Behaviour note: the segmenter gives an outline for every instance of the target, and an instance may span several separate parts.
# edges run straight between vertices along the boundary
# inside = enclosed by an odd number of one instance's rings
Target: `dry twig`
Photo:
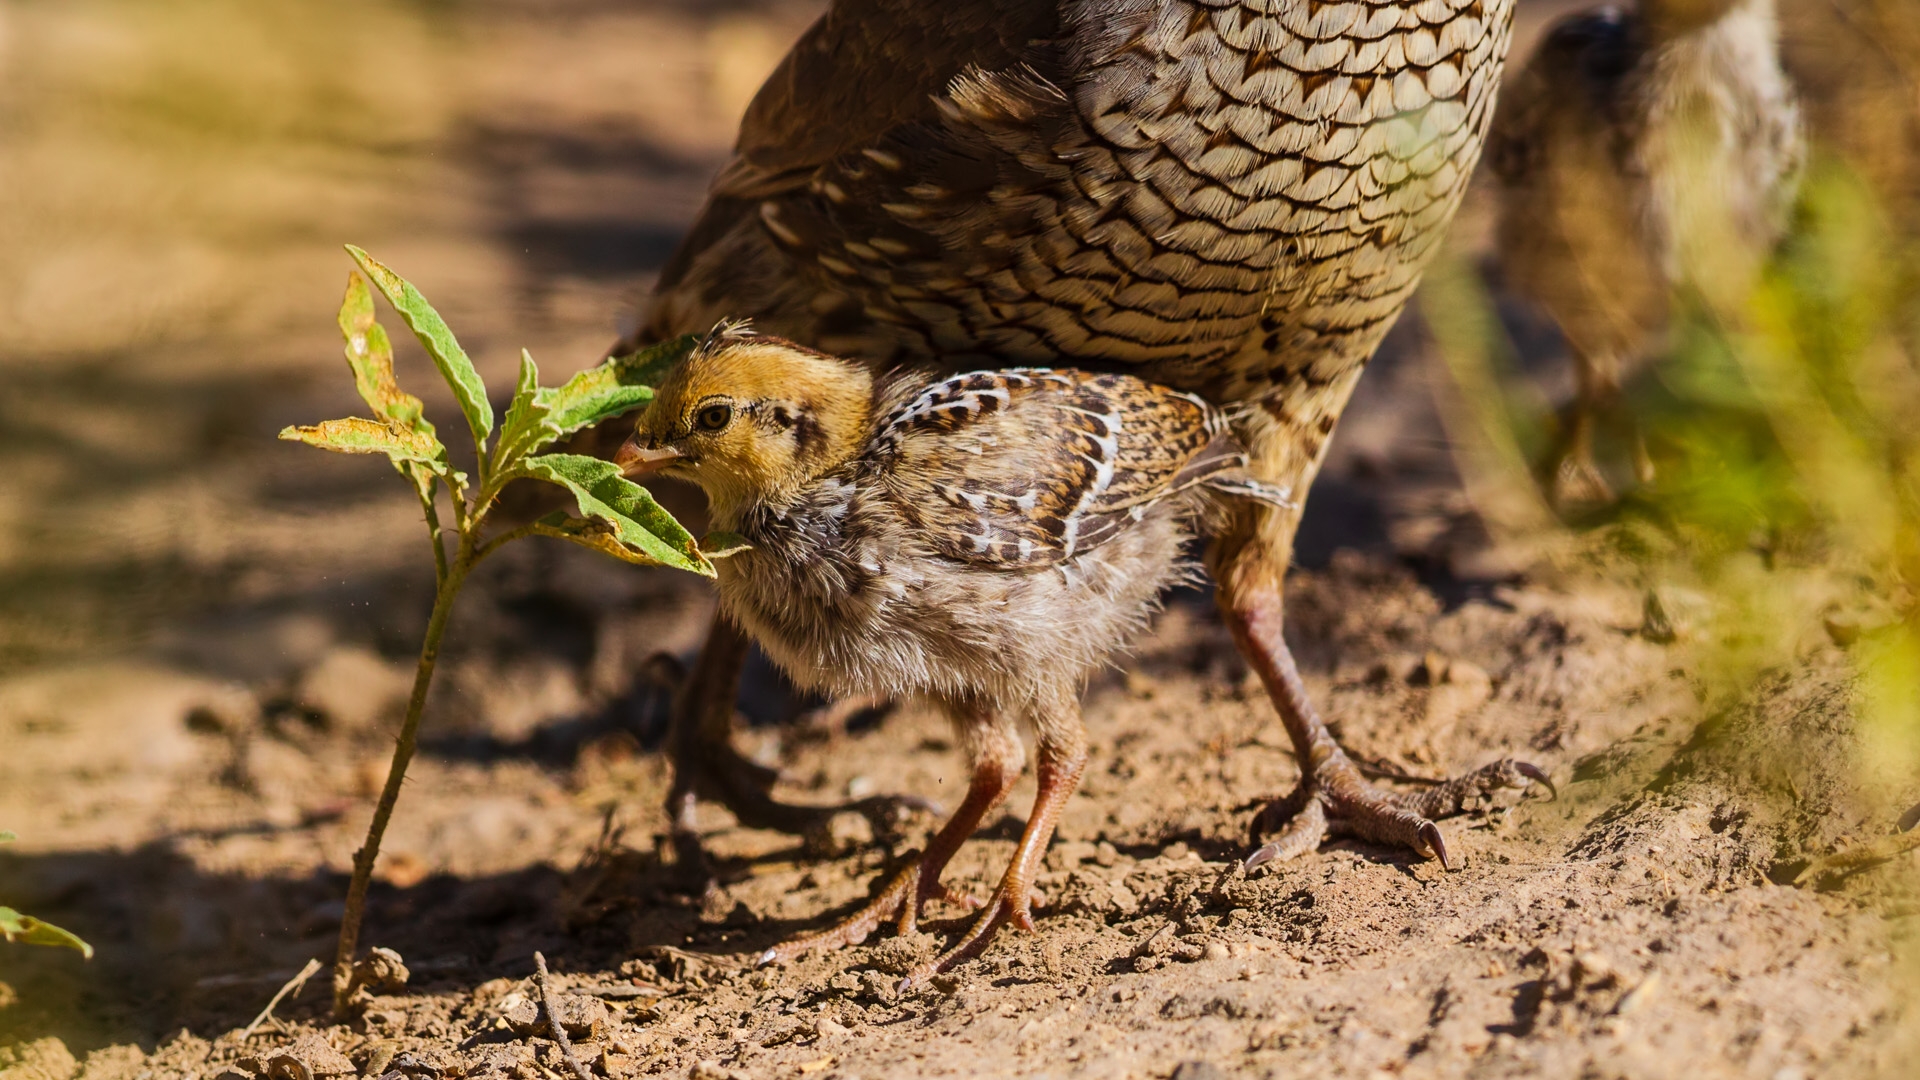
[[[594,1080],[593,1076],[575,1053],[556,1007],[556,999],[551,988],[546,961],[542,953],[535,951],[534,956],[536,967],[536,981],[543,1010],[547,1017],[551,1036],[578,1080]]]
[[[319,960],[310,958],[300,971],[280,988],[263,1009],[241,1032],[239,1039],[243,1042],[252,1035],[259,1026],[271,1019],[274,1010],[282,1000],[299,993],[309,978],[320,971],[322,966]]]

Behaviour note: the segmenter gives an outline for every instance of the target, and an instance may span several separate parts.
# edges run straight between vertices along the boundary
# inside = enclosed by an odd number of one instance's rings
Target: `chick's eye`
[[[702,430],[713,431],[721,430],[729,424],[733,415],[732,407],[727,404],[715,404],[702,408],[696,415],[696,423]]]

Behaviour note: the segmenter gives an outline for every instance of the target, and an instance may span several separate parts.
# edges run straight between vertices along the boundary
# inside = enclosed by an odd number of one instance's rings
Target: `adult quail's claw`
[[[1557,800],[1557,789],[1546,772],[1538,767],[1526,762],[1515,761],[1512,766],[1521,775],[1546,788],[1549,802]]]
[[[1308,785],[1303,783],[1292,796],[1269,804],[1256,814],[1251,825],[1252,839],[1257,841],[1277,827],[1277,835],[1250,854],[1242,865],[1247,873],[1268,862],[1286,861],[1317,849],[1327,833],[1328,825],[1323,804],[1311,795]]]
[[[1418,842],[1413,845],[1415,851],[1428,858],[1438,859],[1444,870],[1452,871],[1443,837],[1437,825],[1430,821],[1426,821],[1420,827],[1417,834]]]

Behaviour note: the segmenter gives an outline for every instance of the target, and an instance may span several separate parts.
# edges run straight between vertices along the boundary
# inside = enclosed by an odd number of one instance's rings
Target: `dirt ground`
[[[1298,776],[1284,734],[1202,591],[1177,594],[1131,658],[1088,691],[1093,762],[1048,855],[1037,932],[1005,932],[980,960],[905,996],[896,977],[962,924],[947,910],[922,933],[756,970],[754,954],[851,908],[934,820],[877,836],[855,817],[805,841],[737,827],[722,809],[702,809],[720,883],[700,892],[663,844],[665,693],[648,658],[692,655],[713,602],[702,583],[534,540],[488,564],[461,602],[415,766],[384,850],[363,942],[396,950],[411,972],[348,1024],[329,1019],[322,975],[245,1038],[241,1032],[307,959],[330,959],[347,872],[383,773],[433,586],[415,505],[385,467],[274,442],[278,428],[353,411],[331,321],[349,240],[367,247],[433,296],[498,392],[524,344],[556,375],[592,363],[684,227],[749,95],[819,5],[768,0],[341,1],[0,2],[0,381],[0,824],[21,837],[0,854],[0,901],[80,932],[98,955],[0,950],[0,1076],[18,1080],[556,1077],[568,1068],[531,1019],[533,953],[549,959],[582,1055],[600,1075],[681,1077],[1316,1076],[1850,1077],[1907,1075],[1920,1038],[1920,863],[1912,856],[1794,886],[1809,858],[1885,834],[1920,794],[1920,777],[1879,769],[1856,727],[1857,687],[1841,632],[1789,626],[1793,657],[1729,696],[1713,682],[1714,642],[1648,630],[1646,583],[1597,562],[1544,562],[1482,528],[1450,457],[1416,317],[1395,332],[1348,414],[1310,507],[1289,600],[1289,634],[1316,699],[1360,758],[1428,777],[1514,754],[1550,769],[1560,798],[1509,799],[1444,824],[1457,869],[1349,841],[1249,876],[1239,869],[1250,812]],[[914,708],[837,733],[790,722],[807,707],[758,664],[743,696],[743,749],[782,770],[781,796],[815,803],[891,790],[955,802],[965,771],[944,723]],[[1857,95],[1882,91],[1920,111],[1910,69],[1877,54],[1827,0],[1787,5],[1792,58],[1820,130],[1862,146],[1887,134]],[[1010,857],[1032,780],[956,860],[948,880],[981,891]],[[1566,383],[1557,344],[1538,320],[1510,311],[1515,339],[1549,388]],[[1918,191],[1908,158],[1892,153],[1863,165],[1888,191]],[[1460,248],[1483,249],[1490,205],[1481,191],[1461,218]],[[1560,2],[1523,3],[1518,48],[1525,50]],[[401,378],[417,390],[436,385],[423,356],[403,353]],[[697,522],[698,499],[668,488],[668,505]]]

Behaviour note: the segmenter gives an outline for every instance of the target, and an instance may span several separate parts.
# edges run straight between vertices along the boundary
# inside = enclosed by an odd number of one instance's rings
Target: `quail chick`
[[[1254,860],[1310,851],[1336,826],[1446,859],[1434,818],[1488,787],[1527,780],[1505,761],[1414,801],[1371,786],[1338,746],[1306,693],[1283,634],[1284,584],[1301,507],[1360,372],[1411,296],[1461,200],[1486,135],[1510,39],[1511,0],[834,0],[751,102],[735,148],[686,239],[663,269],[636,333],[618,349],[749,315],[761,329],[883,369],[891,366],[1119,368],[1229,407],[1253,477],[1297,494],[1292,506],[1240,499],[1209,556],[1223,617],[1268,691],[1306,771],[1297,790],[1255,817],[1255,834],[1281,830]],[[722,612],[675,709],[676,776],[668,810],[684,822],[696,795],[717,797],[749,825],[801,831],[814,825],[819,812],[777,803],[727,742],[746,639]]]
[[[1539,50],[1510,88],[1489,140],[1489,163],[1505,189],[1497,240],[1506,277],[1516,290],[1536,300],[1560,325],[1575,360],[1576,391],[1558,444],[1542,468],[1555,507],[1573,514],[1612,502],[1614,491],[1594,458],[1596,425],[1617,410],[1622,380],[1660,348],[1675,293],[1692,290],[1724,311],[1744,297],[1761,262],[1783,234],[1805,152],[1796,102],[1779,60],[1775,0],[1642,0],[1635,10],[1608,7],[1569,16],[1550,28]],[[1637,435],[1629,437],[1639,480],[1651,479],[1651,464]]]
[[[667,378],[617,459],[630,474],[656,472],[691,480],[706,490],[715,527],[741,534],[752,547],[718,562],[720,606],[800,685],[843,695],[883,693],[931,700],[950,716],[973,771],[965,802],[918,857],[867,908],[831,930],[777,947],[767,959],[862,939],[884,919],[910,929],[929,898],[967,902],[938,880],[948,860],[1005,796],[1025,765],[1018,727],[1030,724],[1037,741],[1038,795],[1015,856],[997,890],[957,945],[913,977],[923,977],[977,953],[1003,923],[1029,928],[1032,880],[1063,806],[1078,784],[1088,753],[1078,702],[1087,677],[1141,630],[1162,592],[1193,569],[1181,555],[1200,519],[1220,496],[1289,505],[1288,493],[1253,481],[1223,413],[1200,399],[1124,375],[1031,369],[980,371],[936,381],[914,375],[875,379],[863,365],[733,329],[718,333]]]

